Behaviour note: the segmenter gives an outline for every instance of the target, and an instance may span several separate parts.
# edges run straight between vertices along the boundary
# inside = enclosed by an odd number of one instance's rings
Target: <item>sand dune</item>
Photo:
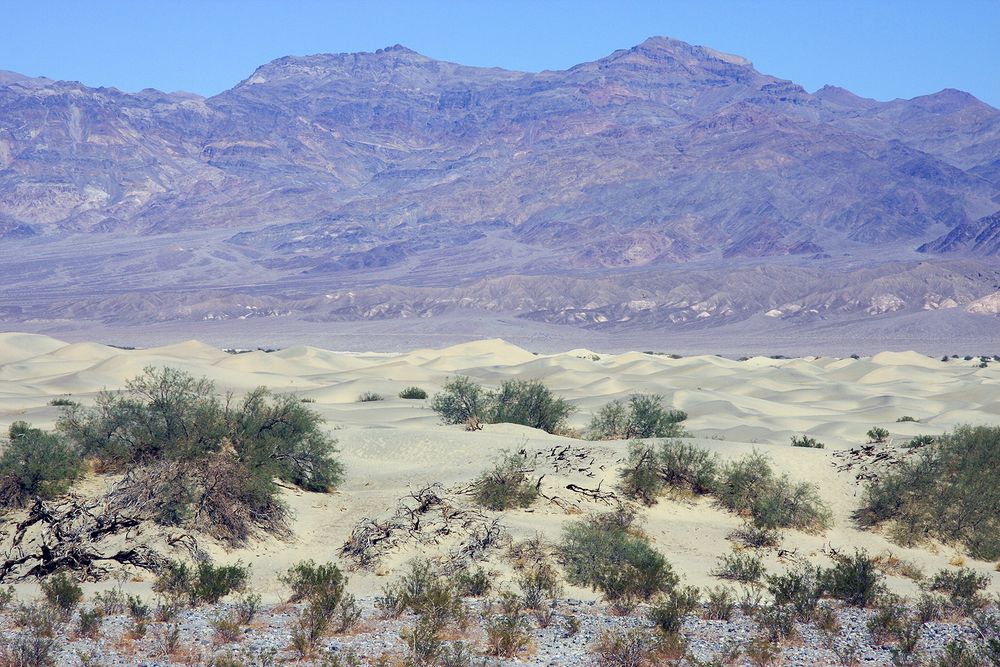
[[[522,449],[536,453],[568,445],[584,453],[596,472],[588,483],[613,488],[626,443],[593,443],[550,435],[520,426],[493,425],[476,434],[440,424],[424,400],[398,399],[399,390],[415,384],[434,394],[450,376],[460,373],[492,386],[508,378],[541,379],[577,407],[570,425],[583,429],[602,404],[638,392],[655,392],[690,414],[687,427],[699,444],[728,457],[759,449],[769,455],[777,468],[795,478],[816,482],[835,511],[836,526],[823,537],[790,532],[784,546],[806,555],[819,555],[825,545],[891,550],[930,569],[946,564],[951,552],[899,548],[880,535],[856,531],[850,518],[860,490],[850,474],[835,472],[833,452],[862,443],[871,426],[886,427],[898,442],[920,433],[939,434],[961,423],[1000,422],[1000,364],[979,370],[978,360],[942,362],[913,352],[887,352],[861,359],[755,357],[742,362],[714,356],[672,358],[635,352],[615,355],[580,349],[561,354],[537,355],[500,340],[477,341],[438,350],[422,349],[403,354],[339,353],[302,346],[270,353],[229,354],[194,341],[145,350],[126,350],[94,344],[68,344],[42,336],[0,333],[0,429],[21,418],[51,428],[60,411],[48,403],[58,396],[90,403],[98,390],[119,388],[147,366],[174,366],[215,381],[220,390],[242,392],[261,385],[306,398],[335,428],[349,480],[334,496],[289,492],[286,498],[297,519],[292,542],[269,541],[219,558],[248,560],[257,568],[262,592],[278,591],[274,575],[300,558],[332,559],[358,519],[381,514],[417,485],[440,482],[448,489],[464,486],[505,449]],[[706,584],[717,556],[730,548],[724,537],[740,520],[702,500],[695,502],[662,502],[647,512],[647,531],[691,583]],[[508,513],[503,518],[513,535],[524,537],[539,531],[554,537],[568,515],[554,505]],[[823,451],[790,448],[789,437],[807,433],[827,444]],[[566,487],[565,471],[551,471],[545,480],[554,490]],[[376,590],[381,582],[373,575],[356,575],[362,590]],[[368,390],[384,395],[385,400],[358,404],[358,395]],[[386,565],[390,568],[409,556],[404,549]],[[920,421],[896,423],[905,414]],[[990,563],[974,564],[990,572]],[[1000,573],[991,574],[1000,585]]]

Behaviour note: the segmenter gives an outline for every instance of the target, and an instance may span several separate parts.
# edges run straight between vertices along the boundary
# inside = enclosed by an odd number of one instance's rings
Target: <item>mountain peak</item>
[[[629,51],[636,52],[648,52],[672,55],[676,57],[683,56],[694,57],[700,60],[719,60],[733,65],[744,66],[752,66],[752,62],[744,57],[715,50],[707,47],[695,45],[666,36],[651,36]]]

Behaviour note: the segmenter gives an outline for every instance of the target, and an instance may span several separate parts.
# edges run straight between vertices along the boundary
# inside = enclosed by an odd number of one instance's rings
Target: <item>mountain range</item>
[[[440,62],[400,46],[364,53],[286,57],[268,63],[231,89],[210,98],[148,89],[134,93],[0,72],[0,313],[4,328],[85,335],[96,330],[129,341],[190,331],[207,339],[294,342],[297,332],[356,333],[373,346],[404,346],[423,335],[474,336],[503,321],[502,330],[559,342],[636,340],[665,345],[751,338],[758,345],[792,339],[813,347],[913,333],[928,351],[946,340],[984,346],[1000,340],[1000,112],[965,92],[950,89],[909,100],[875,101],[829,85],[811,94],[795,83],[761,73],[745,58],[659,36],[636,46],[563,71],[517,72]]]

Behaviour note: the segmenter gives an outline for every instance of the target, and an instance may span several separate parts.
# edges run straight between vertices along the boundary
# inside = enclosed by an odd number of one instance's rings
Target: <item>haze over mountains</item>
[[[145,90],[135,94],[0,72],[0,326],[74,336],[114,333],[120,341],[176,337],[181,330],[216,342],[285,344],[303,336],[352,334],[360,347],[409,347],[422,336],[465,337],[494,334],[525,342],[674,346],[713,351],[747,341],[757,349],[797,343],[819,352],[849,344],[865,349],[900,344],[933,352],[955,345],[996,345],[1000,338],[1000,112],[964,92],[949,90],[909,100],[877,102],[829,85],[812,94],[794,83],[757,72],[747,59],[659,37],[568,70],[524,73],[439,62],[398,46],[371,53],[287,57],[266,64],[233,88],[212,98]]]

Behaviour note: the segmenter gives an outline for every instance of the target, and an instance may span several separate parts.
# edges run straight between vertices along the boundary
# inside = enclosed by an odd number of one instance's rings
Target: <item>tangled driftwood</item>
[[[441,485],[436,483],[417,489],[401,499],[391,516],[382,519],[364,518],[354,528],[350,537],[339,550],[340,555],[351,561],[357,569],[373,569],[389,554],[406,544],[437,545],[450,539],[456,542],[447,556],[448,561],[479,560],[494,546],[500,543],[505,533],[499,518],[492,518],[480,509],[463,504],[445,495]]]

